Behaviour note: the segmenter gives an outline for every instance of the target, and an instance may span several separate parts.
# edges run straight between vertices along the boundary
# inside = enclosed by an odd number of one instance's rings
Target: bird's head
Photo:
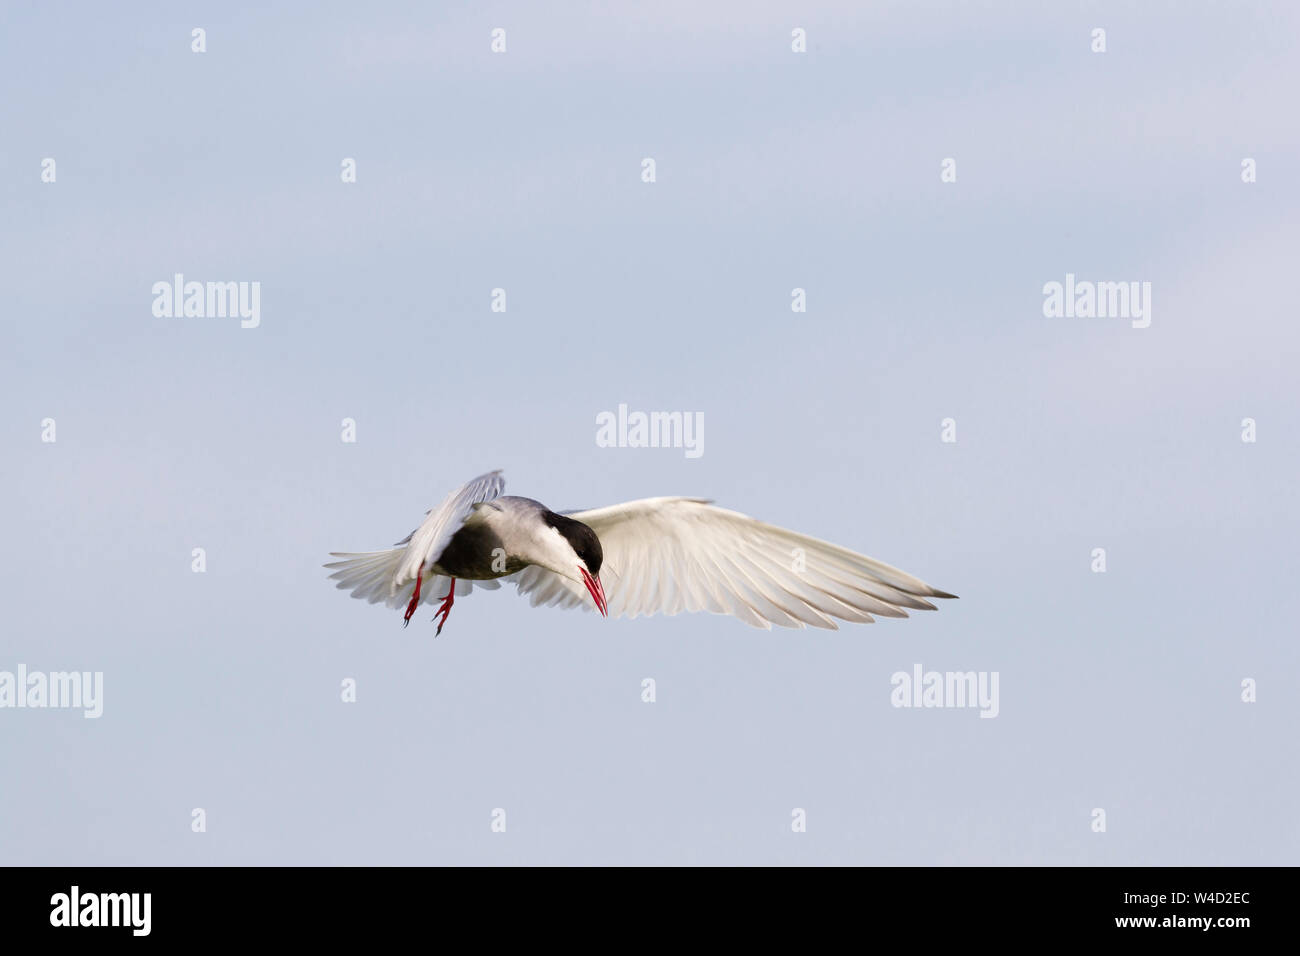
[[[556,552],[548,565],[549,569],[571,580],[578,581],[585,585],[599,611],[607,617],[608,607],[600,577],[603,555],[602,548],[598,537],[590,527],[566,516],[548,512],[544,517],[549,527],[555,531],[560,540],[552,550]]]

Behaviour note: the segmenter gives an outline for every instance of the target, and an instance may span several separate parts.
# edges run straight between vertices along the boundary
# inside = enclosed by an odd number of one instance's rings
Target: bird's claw
[[[452,578],[448,594],[442,600],[442,602],[433,620],[438,620],[438,625],[435,632],[435,637],[439,636],[443,627],[447,620],[454,602],[455,592],[455,579]]]
[[[415,581],[415,586],[413,596],[409,602],[404,616],[403,623],[404,628],[408,626],[409,622],[420,602],[422,579],[422,575],[417,575]]]

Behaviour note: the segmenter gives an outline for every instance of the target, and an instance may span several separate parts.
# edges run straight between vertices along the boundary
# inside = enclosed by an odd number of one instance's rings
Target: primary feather
[[[637,500],[604,508],[567,513],[595,530],[604,551],[605,586],[610,616],[667,615],[700,610],[733,615],[751,626],[768,629],[772,626],[837,628],[835,621],[872,622],[875,616],[907,617],[907,609],[935,609],[927,599],[954,597],[895,567],[835,545],[714,506],[704,498],[664,497]],[[530,595],[533,604],[590,607],[576,583],[538,567],[529,567],[513,576],[520,592]]]

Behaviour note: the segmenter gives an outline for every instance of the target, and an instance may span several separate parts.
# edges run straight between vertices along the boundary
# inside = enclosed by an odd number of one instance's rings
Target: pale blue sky
[[[630,11],[617,4],[303,4],[235,14],[225,4],[6,5],[0,36],[0,279],[3,285],[4,596],[0,669],[104,671],[104,715],[0,709],[0,862],[36,864],[493,863],[1296,864],[1296,538],[1296,304],[1298,13],[1287,4],[846,4],[666,2]],[[715,615],[623,621],[529,607],[509,589],[460,600],[436,642],[428,608],[404,632],[400,613],[349,600],[326,579],[327,551],[387,547],[462,480],[499,466],[513,492],[564,510],[656,494],[692,494],[875,555],[962,597],[934,613],[837,631],[757,631]],[[919,662],[928,669],[999,671],[1000,716],[891,708],[889,675]],[[226,319],[154,319],[150,287],[173,275],[262,282],[261,328]],[[1153,283],[1153,323],[1043,318],[1041,288],[1066,276]],[[597,448],[594,416],[618,407],[702,412],[706,453]],[[789,52],[793,27],[808,29],[808,54]],[[491,28],[507,29],[507,54],[489,53]],[[340,183],[342,157],[357,158],[359,182]],[[493,287],[508,289],[508,313],[488,311]],[[1108,549],[1108,573],[1090,573],[1092,548]],[[791,808],[807,809],[808,833],[790,833]],[[790,313],[793,287],[808,289],[808,313]],[[190,573],[191,548],[206,548],[208,573]],[[1259,182],[1240,182],[1241,158],[1257,159]],[[208,53],[190,53],[192,27],[206,28]],[[338,440],[343,417],[358,421],[357,444]],[[190,832],[191,808],[207,810],[208,833]],[[1238,700],[1245,677],[1259,681],[1258,703]],[[489,832],[494,807],[507,809],[508,833]],[[358,681],[358,703],[339,702],[344,677]],[[57,183],[40,183],[42,158],[57,159]],[[939,442],[944,417],[957,419],[957,444]],[[1242,418],[1257,419],[1258,443],[1240,441]],[[640,702],[642,678],[657,680],[658,703]],[[39,441],[43,418],[57,419],[57,444]],[[1092,808],[1107,809],[1108,832],[1090,832]],[[639,181],[644,156],[657,159],[657,183]],[[1108,53],[1088,50],[1096,26],[1107,29]],[[959,181],[938,181],[950,155]]]

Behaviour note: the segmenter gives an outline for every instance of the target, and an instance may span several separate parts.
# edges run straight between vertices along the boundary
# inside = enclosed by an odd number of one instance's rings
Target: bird
[[[580,607],[616,617],[703,611],[731,615],[753,628],[838,628],[837,622],[870,623],[879,617],[906,618],[908,610],[937,609],[928,599],[956,598],[894,567],[853,551],[716,506],[708,499],[688,497],[647,498],[584,511],[556,512],[530,498],[503,495],[505,482],[500,469],[475,478],[449,494],[412,532],[389,549],[361,553],[331,552],[330,578],[355,598],[405,609],[404,628],[421,604],[438,600],[436,636],[440,635],[457,596],[466,596],[476,587],[493,591],[509,580],[536,606]]]

